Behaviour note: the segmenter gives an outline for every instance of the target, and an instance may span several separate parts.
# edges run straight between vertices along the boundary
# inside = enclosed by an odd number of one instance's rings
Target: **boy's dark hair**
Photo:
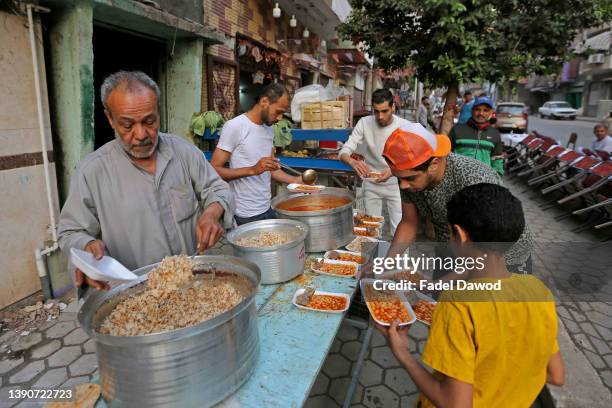
[[[284,95],[288,93],[286,89],[282,84],[276,83],[272,83],[267,85],[257,97],[256,102],[259,102],[262,97],[267,97],[270,103],[274,103]]]
[[[375,91],[374,91],[372,95],[372,103],[375,104],[380,104],[385,102],[389,102],[389,106],[392,106],[394,102],[393,96],[390,90],[386,89],[379,89]]]
[[[472,92],[470,91],[465,91],[463,95],[463,96],[472,95]]]
[[[463,228],[469,235],[475,246],[485,250],[504,253],[519,239],[525,227],[525,220],[521,202],[506,188],[499,185],[487,183],[480,183],[466,187],[454,195],[447,204],[447,217],[450,225],[457,225]]]
[[[430,99],[426,96],[424,96],[421,98],[421,102],[423,102],[427,100],[428,100]]]

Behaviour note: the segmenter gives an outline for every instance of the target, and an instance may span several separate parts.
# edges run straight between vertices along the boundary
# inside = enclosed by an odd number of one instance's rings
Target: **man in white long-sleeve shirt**
[[[393,235],[402,215],[400,193],[397,180],[392,174],[386,162],[382,156],[382,152],[387,139],[394,130],[409,122],[395,115],[395,106],[393,100],[393,96],[388,89],[379,89],[372,94],[372,106],[374,114],[360,119],[354,128],[351,135],[340,151],[340,160],[349,165],[363,178],[364,199],[365,209],[368,214],[381,216],[383,205],[386,205],[389,216],[390,230]],[[364,154],[364,161],[355,160],[351,156],[359,147]],[[378,177],[374,179],[368,177],[370,172],[381,173]]]

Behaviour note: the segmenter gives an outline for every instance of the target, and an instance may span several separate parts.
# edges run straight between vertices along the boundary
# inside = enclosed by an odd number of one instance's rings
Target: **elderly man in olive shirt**
[[[115,258],[128,268],[133,269],[157,262],[167,255],[192,254],[197,250],[204,250],[214,245],[223,233],[222,221],[227,229],[231,227],[234,207],[228,184],[221,179],[197,148],[178,137],[159,132],[159,89],[156,83],[144,73],[120,71],[109,76],[102,85],[101,97],[107,117],[117,137],[80,161],[72,178],[68,197],[60,215],[59,228],[59,244],[64,251],[74,248],[87,250],[99,259],[106,253]],[[85,283],[98,289],[106,289],[108,285],[85,276],[77,269],[75,277],[79,287]]]

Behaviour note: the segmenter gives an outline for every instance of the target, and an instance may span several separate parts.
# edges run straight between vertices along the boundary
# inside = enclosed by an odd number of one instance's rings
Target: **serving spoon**
[[[313,185],[316,181],[318,176],[317,172],[313,169],[308,169],[303,172],[301,172],[291,167],[279,162],[280,166],[285,169],[296,175],[300,175],[304,184]]]

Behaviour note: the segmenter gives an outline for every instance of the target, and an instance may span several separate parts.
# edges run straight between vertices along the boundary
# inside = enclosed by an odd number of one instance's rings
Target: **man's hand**
[[[366,163],[364,161],[360,160],[350,159],[348,163],[358,174],[359,176],[363,178],[367,178],[368,174],[369,174],[370,170]]]
[[[212,247],[218,242],[222,235],[224,230],[219,221],[219,219],[222,215],[224,211],[223,207],[219,203],[215,202],[205,209],[198,219],[196,227],[196,237],[198,244],[198,251],[200,252]]]
[[[380,177],[375,180],[376,183],[379,183],[386,182],[392,175],[390,168],[387,168],[382,172]]]
[[[259,175],[267,171],[275,171],[280,169],[280,165],[278,159],[268,156],[260,159],[255,166],[252,166],[253,175]]]
[[[398,360],[403,360],[406,356],[410,354],[408,332],[411,326],[412,325],[406,325],[400,328],[398,320],[394,320],[389,327],[376,324],[376,326],[379,331],[389,342],[392,351]]]
[[[92,287],[97,290],[106,290],[111,289],[107,282],[95,280],[91,278],[84,274],[78,267],[75,271],[75,281],[77,286],[82,287],[84,283]],[[85,246],[84,250],[92,254],[95,258],[97,260],[101,259],[104,255],[104,251],[105,247],[104,242],[100,240],[92,240]]]

